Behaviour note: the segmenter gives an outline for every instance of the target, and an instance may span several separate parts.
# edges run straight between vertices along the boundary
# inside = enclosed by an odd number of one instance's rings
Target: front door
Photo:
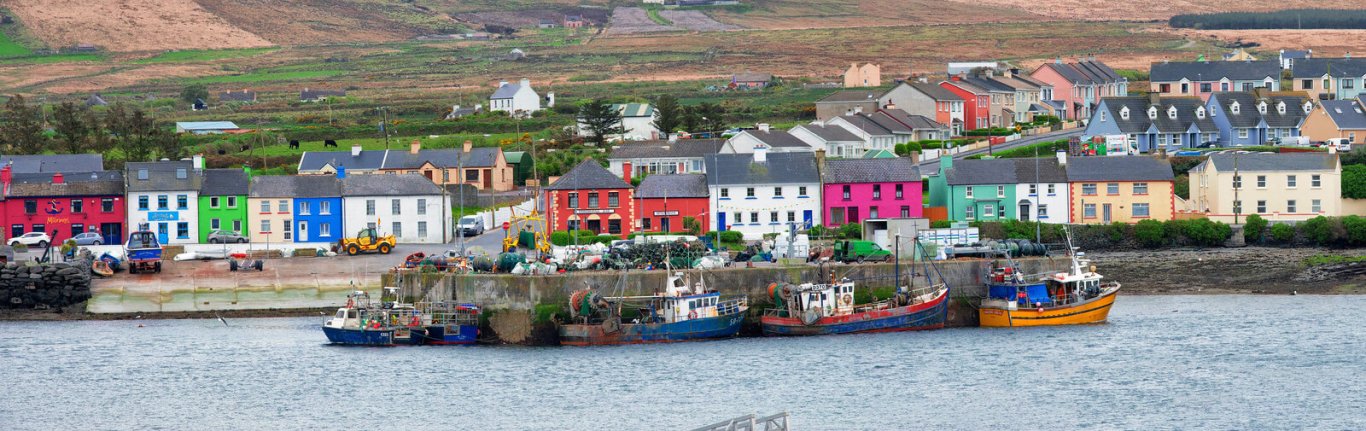
[[[164,244],[169,244],[168,223],[158,223],[158,239],[159,243]]]
[[[1107,203],[1103,205],[1103,223],[1111,223],[1112,217],[1111,204]]]
[[[716,227],[717,231],[726,231],[728,226],[726,222],[727,221],[726,217],[726,213],[722,212],[718,212],[718,223]],[[22,233],[19,234],[22,235]]]
[[[803,222],[806,229],[812,228],[813,220],[813,210],[803,210]]]
[[[122,225],[119,223],[103,223],[100,227],[100,232],[103,237],[104,244],[122,244]]]
[[[298,221],[298,236],[297,238],[298,242],[308,242],[309,238],[308,227],[307,221]]]
[[[662,217],[660,220],[660,228],[662,232],[671,232],[670,225],[670,217]]]
[[[1027,202],[1023,202],[1019,204],[1019,220],[1024,221],[1030,221],[1030,204]]]

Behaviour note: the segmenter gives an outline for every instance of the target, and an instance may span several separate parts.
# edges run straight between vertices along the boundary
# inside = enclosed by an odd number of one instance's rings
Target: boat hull
[[[999,308],[979,308],[979,321],[981,327],[1013,327],[1046,326],[1104,323],[1118,293],[1117,289],[1088,302],[1065,307],[1046,308],[1041,311],[1037,309],[1025,308],[1010,310]]]
[[[796,317],[764,316],[761,320],[763,334],[771,336],[797,336],[909,331],[939,329],[944,326],[947,307],[947,292],[932,300],[921,304],[855,313],[843,316],[822,317],[809,326]]]
[[[378,346],[388,346],[394,344],[394,331],[391,329],[346,329],[323,326],[323,331],[332,344],[351,345]]]
[[[608,333],[601,324],[568,324],[559,326],[560,343],[564,345],[577,346],[639,344],[680,342],[733,337],[738,333],[744,320],[744,312],[672,323],[644,324],[622,323],[619,330]]]
[[[474,325],[431,325],[421,328],[414,328],[411,332],[410,343],[417,345],[462,345],[477,344],[478,327]]]

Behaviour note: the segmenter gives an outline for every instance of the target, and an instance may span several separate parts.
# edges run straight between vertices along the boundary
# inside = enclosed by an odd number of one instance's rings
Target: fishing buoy
[[[142,328],[145,326],[142,324],[138,324],[137,326],[138,328]]]

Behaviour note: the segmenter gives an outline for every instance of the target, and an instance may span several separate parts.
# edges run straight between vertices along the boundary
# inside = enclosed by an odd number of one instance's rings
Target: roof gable
[[[631,185],[602,167],[595,159],[588,158],[546,188],[548,190],[571,190],[594,189],[631,189]]]

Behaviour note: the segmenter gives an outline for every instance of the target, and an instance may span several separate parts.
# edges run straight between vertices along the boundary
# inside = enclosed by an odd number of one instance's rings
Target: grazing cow
[[[298,149],[300,145],[299,141],[297,140],[290,140],[289,143],[289,148],[292,149]]]
[[[240,151],[246,152],[244,151],[250,151],[252,147],[251,146],[250,144],[243,144]]]
[[[220,148],[217,150],[217,154],[220,155],[224,155],[226,154],[226,150]]]
[[[335,140],[327,139],[329,140],[325,140],[324,145],[325,149],[327,147],[337,147],[337,144]]]

